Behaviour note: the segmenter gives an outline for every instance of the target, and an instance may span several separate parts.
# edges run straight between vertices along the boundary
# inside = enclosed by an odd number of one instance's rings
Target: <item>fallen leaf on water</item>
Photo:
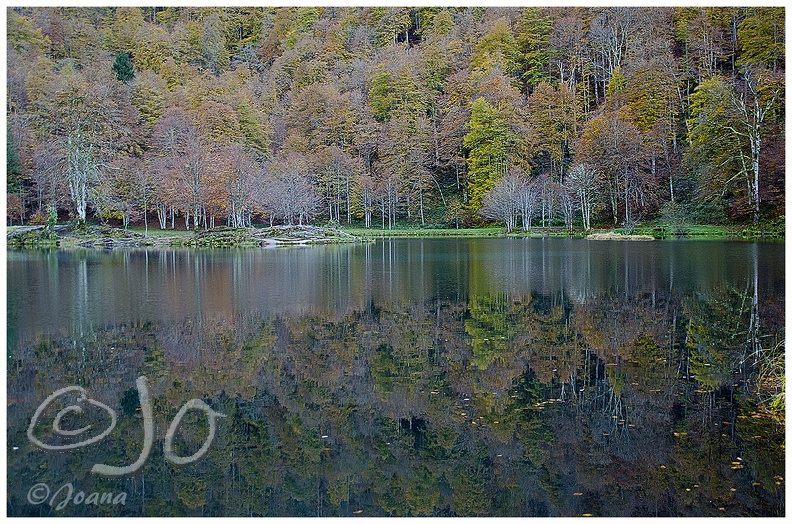
[[[719,507],[718,510],[723,511],[725,511],[725,508],[723,507]]]
[[[589,513],[585,513],[587,514],[584,514],[581,516],[586,517],[592,517],[593,515]]]
[[[362,512],[362,510],[357,510],[352,513],[354,514],[361,514]]]
[[[736,488],[730,488],[730,492],[736,492]]]
[[[761,485],[761,483],[759,482],[754,482],[753,481],[752,486],[756,487]]]
[[[577,492],[573,493],[573,496],[581,496],[584,494],[581,492]]]
[[[666,466],[665,465],[661,465],[660,468],[661,469],[666,469]]]

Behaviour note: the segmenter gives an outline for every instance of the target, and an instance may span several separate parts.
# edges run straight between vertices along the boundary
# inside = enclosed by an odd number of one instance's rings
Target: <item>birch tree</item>
[[[703,184],[712,186],[721,193],[732,190],[740,194],[739,180],[746,193],[754,224],[758,224],[760,208],[760,186],[762,175],[761,157],[763,144],[770,123],[776,116],[776,104],[783,91],[770,72],[759,69],[746,68],[735,90],[721,78],[714,77],[698,86],[691,98],[690,140],[691,148],[689,158],[697,159],[707,169],[699,173],[709,177]]]
[[[570,189],[576,196],[578,200],[578,205],[581,212],[584,230],[589,230],[591,227],[591,221],[592,213],[596,210],[599,203],[597,188],[597,174],[593,167],[587,164],[581,163],[573,166],[570,170],[566,179],[566,187]]]

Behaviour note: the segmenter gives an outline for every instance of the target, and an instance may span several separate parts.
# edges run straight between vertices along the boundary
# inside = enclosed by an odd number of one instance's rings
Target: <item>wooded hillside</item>
[[[191,228],[225,224],[331,222],[388,228],[396,224],[471,225],[486,220],[503,221],[507,227],[620,225],[630,227],[641,222],[755,223],[784,213],[785,10],[779,7],[723,8],[387,8],[383,7],[305,8],[82,8],[8,8],[7,173],[8,220],[13,223],[61,219],[159,223],[160,228]]]

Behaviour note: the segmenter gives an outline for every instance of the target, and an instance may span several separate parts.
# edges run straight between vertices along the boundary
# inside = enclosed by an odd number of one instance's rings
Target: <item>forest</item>
[[[785,158],[785,11],[783,7],[558,7],[494,8],[472,7],[229,7],[14,7],[7,10],[7,223],[38,224],[61,220],[182,229],[304,223],[351,225],[385,229],[399,225],[457,227],[496,222],[511,230],[535,227],[632,227],[645,223],[758,224],[783,219]]]

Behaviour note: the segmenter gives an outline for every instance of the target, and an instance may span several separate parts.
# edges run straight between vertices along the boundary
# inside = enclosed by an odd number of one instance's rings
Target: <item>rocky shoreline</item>
[[[652,241],[656,239],[649,235],[627,235],[614,232],[608,232],[606,233],[597,233],[589,234],[585,239],[592,240],[618,240],[641,241]]]
[[[112,249],[119,248],[160,247],[188,247],[211,248],[240,247],[272,247],[286,245],[293,245],[361,242],[365,240],[331,227],[301,226],[276,226],[264,228],[232,228],[222,227],[206,230],[196,230],[193,234],[175,235],[159,235],[153,230],[148,236],[138,232],[104,226],[87,226],[80,228],[59,224],[50,230],[45,226],[19,226],[9,230],[7,234],[7,248],[28,249],[55,247],[76,247]]]

